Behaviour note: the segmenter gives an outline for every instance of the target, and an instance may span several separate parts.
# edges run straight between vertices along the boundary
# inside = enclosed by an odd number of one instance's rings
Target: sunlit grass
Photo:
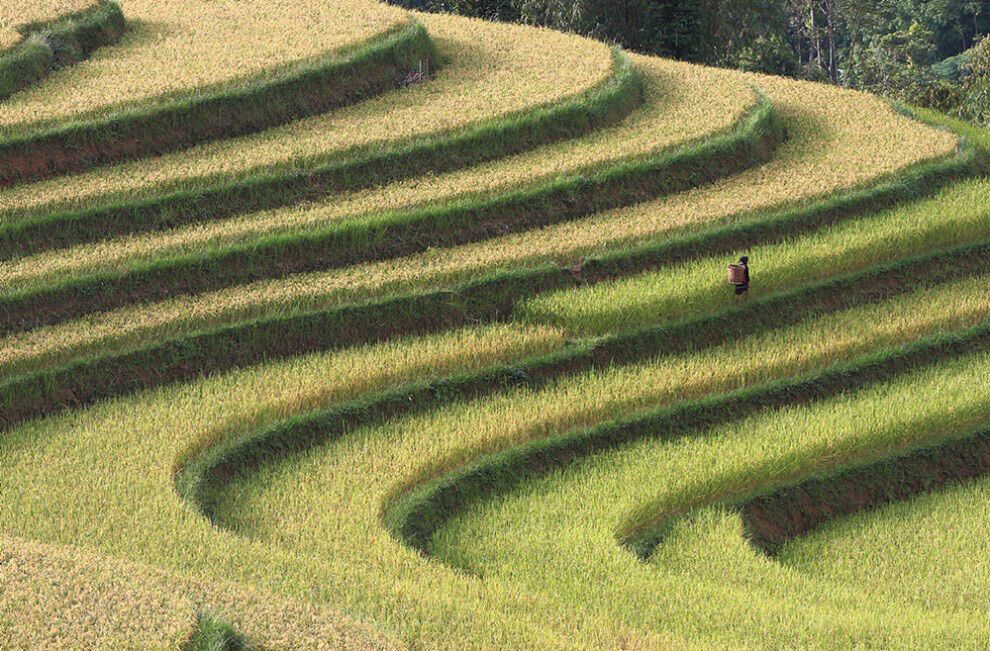
[[[862,590],[853,574],[846,572],[838,582],[791,570],[747,547],[739,519],[716,509],[679,523],[666,536],[647,566],[616,540],[645,516],[677,515],[698,505],[791,481],[823,469],[963,433],[990,420],[990,355],[979,353],[861,391],[805,407],[769,411],[675,443],[649,440],[583,460],[567,469],[533,481],[508,496],[469,510],[449,523],[435,539],[434,552],[495,580],[510,580],[535,591],[563,594],[572,606],[645,631],[662,630],[711,644],[827,648],[864,645],[907,647],[956,646],[976,649],[990,637],[979,603],[961,604],[955,609],[935,609],[897,597],[892,585],[882,600]]]
[[[38,363],[54,363],[87,353],[132,347],[167,337],[272,314],[319,309],[415,288],[449,285],[499,269],[520,268],[553,261],[575,262],[586,255],[627,246],[630,242],[652,241],[718,222],[863,185],[954,147],[955,137],[921,126],[897,115],[875,98],[821,86],[760,78],[776,107],[787,121],[790,137],[770,163],[702,189],[596,215],[575,222],[448,249],[439,249],[399,259],[251,284],[194,297],[183,297],[154,304],[131,307],[0,339],[0,361],[7,372],[36,368]],[[41,270],[47,274],[66,267],[74,268],[85,260],[71,257],[49,259],[51,266],[33,258],[23,265],[0,265],[0,273],[10,281]],[[851,102],[849,111],[834,112],[835,102]],[[107,261],[94,254],[89,264],[104,265]],[[859,146],[863,140],[876,144],[868,149]],[[859,166],[845,159],[861,156]]]
[[[753,298],[870,267],[880,263],[963,244],[990,239],[990,187],[983,179],[956,184],[931,198],[897,209],[845,222],[790,241],[763,245],[739,251],[750,256]],[[598,333],[631,328],[663,318],[670,319],[719,308],[733,302],[732,287],[727,284],[725,268],[736,257],[723,256],[703,259],[618,281],[537,297],[520,308],[520,315],[529,320],[556,324],[575,332]]]
[[[442,375],[536,354],[561,343],[556,333],[500,327],[447,335],[410,343],[397,342],[364,350],[305,358],[130,399],[6,432],[0,443],[5,501],[0,507],[0,528],[27,537],[72,544],[85,536],[89,544],[109,553],[211,581],[238,581],[268,593],[356,613],[387,631],[434,646],[452,648],[465,639],[489,640],[491,645],[575,648],[582,643],[568,641],[573,619],[559,615],[555,630],[533,610],[550,617],[554,609],[471,580],[458,580],[449,572],[419,575],[425,561],[403,549],[388,563],[378,562],[374,549],[360,549],[332,558],[297,553],[247,541],[212,527],[191,505],[181,501],[172,484],[174,464],[191,449],[214,437],[262,426],[303,410],[351,398],[406,381]],[[579,639],[593,646],[596,640],[611,646],[619,634],[608,625]],[[496,628],[482,613],[505,612]],[[56,470],[53,460],[66,464]]]
[[[990,522],[987,517],[987,504],[990,499],[990,480],[978,479],[961,485],[946,487],[910,500],[834,521],[809,535],[785,545],[780,556],[781,562],[801,572],[834,582],[854,584],[877,599],[885,601],[911,601],[928,608],[986,611],[990,604],[986,588],[990,575],[987,547]]]
[[[613,417],[620,412],[777,377],[990,317],[990,298],[976,290],[985,278],[948,285],[796,327],[750,338],[704,353],[587,374],[561,381],[543,392],[521,392],[353,433],[328,447],[236,483],[227,495],[223,520],[251,538],[247,540],[211,527],[189,505],[181,502],[171,486],[174,463],[203,442],[261,427],[297,412],[342,401],[417,378],[434,377],[505,360],[520,359],[563,345],[559,333],[498,327],[285,362],[113,402],[86,411],[23,426],[6,434],[0,444],[0,476],[8,498],[0,508],[0,528],[18,535],[65,543],[81,539],[109,554],[213,580],[236,580],[291,599],[311,600],[374,620],[401,638],[438,646],[473,640],[490,647],[523,643],[546,647],[613,645],[617,636],[651,645],[671,643],[580,612],[556,596],[539,596],[500,581],[482,583],[428,562],[386,533],[379,517],[389,495],[423,474],[447,468],[478,453],[572,425]],[[920,299],[932,308],[921,314],[912,308]]]
[[[164,187],[190,186],[220,177],[238,177],[256,169],[289,164],[305,169],[314,159],[364,146],[386,147],[390,143],[446,132],[571,97],[603,81],[613,69],[610,49],[599,43],[556,32],[441,15],[417,14],[446,63],[429,82],[398,90],[329,113],[242,137],[203,144],[189,150],[107,167],[67,178],[24,185],[0,192],[0,211],[3,220],[16,220],[24,209],[51,204],[80,204],[99,196],[132,197]],[[731,98],[732,74],[702,71],[699,76],[727,79],[721,93],[709,92],[706,99],[721,107]],[[661,63],[654,65],[676,71],[690,69],[677,64]],[[611,147],[636,147],[636,143],[615,139]],[[696,86],[687,72],[674,76]],[[690,111],[680,107],[676,116],[686,116]],[[664,89],[672,95],[675,102],[679,92]],[[672,129],[680,128],[674,122],[665,122]]]
[[[353,0],[332,3],[304,0],[247,3],[236,0],[121,0],[121,7],[131,27],[119,45],[99,51],[91,59],[66,69],[37,86],[17,94],[0,105],[0,133],[26,123],[64,120],[76,114],[104,110],[161,96],[229,82],[281,66],[341,50],[381,34],[409,19],[400,9],[371,0]]]
[[[489,454],[657,409],[798,376],[976,325],[990,326],[990,276],[924,283],[898,296],[684,352],[578,371],[541,383],[496,388],[481,398],[456,400],[437,387],[434,406],[388,420],[372,418],[375,398],[439,380],[589,348],[592,336],[715,314],[732,304],[724,266],[745,252],[752,258],[754,299],[905,257],[990,238],[990,181],[958,182],[928,198],[726,256],[702,257],[627,279],[535,297],[501,322],[260,364],[126,396],[9,427],[0,436],[0,648],[177,648],[192,639],[198,618],[215,617],[261,648],[636,649],[763,647],[985,648],[990,641],[985,584],[984,550],[983,485],[944,494],[939,518],[925,499],[840,523],[786,548],[782,564],[759,555],[744,539],[739,515],[713,504],[990,423],[990,354],[979,352],[808,406],[769,410],[675,443],[646,440],[591,457],[462,511],[437,532],[425,556],[396,537],[387,518],[409,490]],[[959,137],[990,147],[988,132],[920,113],[953,131],[939,131],[902,115],[875,97],[836,88],[630,55],[644,82],[644,103],[614,126],[494,161],[285,207],[102,241],[0,263],[0,295],[9,297],[98,273],[126,275],[145,265],[247,245],[274,234],[301,236],[353,220],[515,191],[703,140],[735,127],[765,93],[789,132],[768,163],[692,190],[560,224],[474,243],[99,313],[0,339],[0,380],[249,321],[458,286],[500,271],[579,265],[584,258],[751,221],[862,189],[958,153]],[[383,151],[416,138],[433,138],[574,98],[610,79],[617,61],[605,44],[546,30],[406,11],[372,0],[246,2],[242,0],[121,0],[130,28],[122,42],[0,103],[0,136],[209,88],[358,46],[414,19],[424,23],[443,60],[433,79],[268,131],[0,191],[0,222],[8,224],[66,208],[96,206],[273,171],[306,170],[357,150]],[[239,471],[211,494],[210,520],[180,493],[183,466],[205,450],[267,431],[293,417],[346,404],[360,421],[310,449]],[[0,11],[0,51],[15,22],[47,17],[54,4],[34,0]],[[646,563],[623,545],[634,533],[667,522],[672,527]],[[924,560],[967,569],[936,582]]]

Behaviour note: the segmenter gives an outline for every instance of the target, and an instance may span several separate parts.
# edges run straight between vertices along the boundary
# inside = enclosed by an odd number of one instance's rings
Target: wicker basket
[[[733,285],[740,286],[746,284],[746,269],[740,264],[730,264],[728,267],[728,282]]]

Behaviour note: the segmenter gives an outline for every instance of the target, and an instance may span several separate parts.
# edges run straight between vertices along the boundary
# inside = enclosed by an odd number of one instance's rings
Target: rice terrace
[[[0,649],[431,649],[990,648],[990,131],[978,121],[822,79],[677,60],[525,20],[495,20],[361,0],[0,0]],[[839,80],[844,64],[830,63],[819,52],[798,54]]]

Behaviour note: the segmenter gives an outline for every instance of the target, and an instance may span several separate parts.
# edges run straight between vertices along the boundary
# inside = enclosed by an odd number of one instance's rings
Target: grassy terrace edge
[[[887,299],[917,288],[919,283],[940,283],[980,274],[990,260],[990,242],[938,254],[913,258],[759,300],[709,316],[682,320],[671,324],[577,342],[563,350],[519,362],[437,380],[413,384],[287,419],[269,428],[228,440],[202,442],[201,446],[176,463],[176,483],[179,493],[213,519],[217,496],[231,476],[284,455],[297,453],[359,427],[454,402],[483,396],[511,387],[538,387],[553,379],[615,364],[623,364],[705,348],[769,328],[788,326],[810,318],[793,310],[793,304],[805,304],[813,317]],[[469,476],[483,483],[499,454],[475,466],[440,478],[428,479],[406,493],[397,496],[385,513],[391,530],[412,546],[424,550],[432,531],[451,513],[449,501],[472,492],[459,482]],[[534,443],[526,448],[540,451],[542,443]]]
[[[609,208],[615,208],[702,185],[768,160],[785,136],[784,127],[768,99],[761,97],[759,103],[727,132],[697,142],[626,161],[589,175],[574,174],[523,189],[410,210],[348,218],[321,228],[264,236],[250,242],[216,247],[200,253],[140,263],[123,273],[95,273],[66,278],[57,284],[26,289],[1,299],[0,332],[12,333],[128,304],[204,292],[244,283],[395,258],[424,251],[432,247],[453,246],[573,220]]]
[[[765,410],[806,404],[866,387],[933,364],[979,350],[990,349],[990,327],[981,326],[960,332],[935,336],[900,348],[865,356],[854,362],[837,365],[793,379],[780,380],[758,386],[678,404],[596,426],[572,431],[485,456],[475,462],[420,485],[388,506],[384,515],[385,524],[400,541],[429,556],[430,542],[435,532],[456,513],[477,501],[508,492],[530,479],[564,467],[579,459],[646,439],[673,441],[702,433],[714,426],[734,422]],[[648,540],[656,540],[651,528],[620,533],[619,541],[642,555],[642,531],[649,531]]]
[[[0,137],[0,187],[89,168],[100,164],[170,151],[215,139],[251,133],[350,104],[399,86],[407,74],[417,69],[421,61],[437,59],[426,28],[413,20],[342,55],[327,55],[285,67],[236,84],[225,84],[172,98],[144,103],[106,115],[82,116],[65,124],[29,125]]]
[[[648,559],[675,521],[703,508],[719,506],[740,512],[747,541],[767,556],[775,557],[785,543],[805,535],[833,520],[910,499],[971,480],[990,475],[990,431],[980,428],[944,441],[879,452],[875,458],[831,465],[781,485],[779,481],[769,481],[753,488],[745,493],[708,501],[701,500],[685,512],[672,515],[650,526],[631,530],[624,534],[626,545],[643,560]]]
[[[361,146],[307,162],[309,167],[302,171],[290,163],[254,171],[246,178],[215,178],[203,187],[163,188],[158,192],[135,199],[116,196],[79,209],[40,208],[29,211],[25,217],[0,225],[0,260],[126,234],[154,231],[207,220],[217,220],[242,213],[287,206],[302,201],[311,201],[337,192],[359,190],[428,173],[442,173],[527,151],[535,147],[577,137],[620,121],[642,102],[642,82],[631,61],[618,50],[613,51],[613,69],[609,77],[577,96],[465,127],[454,131],[410,138],[382,147],[378,145]]]
[[[665,241],[621,250],[587,260],[579,276],[553,263],[525,270],[494,273],[450,289],[412,292],[379,300],[347,305],[325,310],[272,317],[211,329],[129,350],[105,350],[53,368],[24,373],[0,384],[0,427],[139,390],[291,356],[377,342],[402,336],[427,334],[480,322],[496,322],[510,319],[517,303],[539,293],[619,278],[695,257],[733,251],[742,237],[748,245],[810,230],[870,211],[924,196],[956,180],[974,174],[976,154],[972,152],[950,160],[934,162],[866,190],[852,191],[803,208],[786,210]],[[876,278],[865,272],[823,284],[823,288],[855,286],[862,278],[874,282]],[[917,264],[911,260],[877,269],[878,277],[905,272]],[[979,245],[963,256],[950,258],[965,266],[968,259],[982,259]],[[796,295],[803,301],[822,301],[826,296],[812,293]],[[747,308],[751,323],[761,323],[758,310]],[[692,320],[686,330],[680,330],[679,338],[698,325]],[[735,321],[722,316],[719,329]]]
[[[913,498],[990,474],[990,431],[983,429],[948,442],[918,447],[875,462],[839,468],[731,505],[741,511],[747,537],[751,543],[769,555],[774,556],[784,543],[808,533],[832,520]]]
[[[15,93],[42,79],[55,70],[84,60],[100,47],[117,43],[126,29],[126,21],[119,5],[113,0],[101,0],[91,7],[47,21],[32,23],[19,27],[23,40],[9,49],[0,51],[0,101],[5,100]]]

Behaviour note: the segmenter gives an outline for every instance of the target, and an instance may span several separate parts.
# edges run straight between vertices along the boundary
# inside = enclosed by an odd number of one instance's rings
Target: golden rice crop
[[[745,542],[737,516],[716,508],[677,522],[648,564],[620,545],[632,529],[751,488],[952,433],[990,418],[990,354],[980,353],[816,405],[768,412],[675,444],[648,441],[583,461],[502,497],[474,505],[440,529],[427,559],[388,531],[383,514],[407,490],[484,454],[661,406],[790,377],[975,324],[990,324],[986,275],[948,282],[694,351],[591,370],[350,429],[310,450],[234,476],[220,495],[213,522],[182,498],[174,482],[183,463],[213,445],[265,429],[290,417],[422,383],[564,351],[580,328],[516,320],[271,362],[130,395],[9,427],[0,439],[0,648],[181,648],[202,613],[215,613],[261,648],[640,649],[753,646],[981,647],[990,637],[982,608],[930,591],[910,600],[875,584],[910,561],[893,558],[884,571],[859,583],[853,562],[836,575],[798,571],[759,556]],[[539,230],[404,257],[114,310],[0,339],[0,381],[96,354],[112,353],[221,325],[449,286],[500,270],[579,261],[581,257],[680,235],[832,196],[955,153],[957,137],[909,120],[878,99],[837,88],[631,56],[644,81],[645,102],[618,125],[500,160],[285,208],[89,244],[0,263],[0,296],[46,286],[95,271],[125,273],[134,266],[283,233],[303,233],[364,215],[490,196],[703,140],[738,123],[764,91],[786,124],[790,135],[770,162],[703,187]],[[599,84],[614,71],[611,50],[602,44],[546,30],[404,11],[373,0],[121,0],[132,27],[122,42],[0,104],[0,135],[220,85],[364,43],[407,21],[422,20],[445,61],[435,79],[261,133],[0,191],[0,222],[14,223],[27,210],[89,205],[246,176],[261,169],[305,169],[359,146],[375,150],[559,102]],[[808,283],[807,265],[827,263],[837,241],[857,270],[887,257],[985,237],[989,181],[962,181],[930,198],[765,248],[768,291]],[[643,304],[676,294],[671,284],[691,285],[678,317],[720,310],[711,286],[694,282],[712,258],[675,268],[664,285],[646,274],[627,284]],[[666,321],[669,313],[642,311],[640,325]],[[953,558],[981,550],[974,536]],[[0,50],[8,12],[0,7]],[[44,0],[29,0],[31,11],[45,12]]]
[[[261,212],[214,223],[196,225],[165,233],[137,236],[44,253],[16,262],[0,263],[0,292],[8,282],[23,289],[26,284],[69,272],[111,268],[121,269],[138,262],[189,252],[269,234],[316,227],[354,215],[404,209],[430,202],[450,201],[459,197],[505,191],[570,173],[593,170],[611,163],[654,153],[728,130],[756,103],[755,93],[734,73],[673,62],[636,57],[645,77],[646,104],[616,127],[598,130],[584,137],[538,148],[523,154],[437,176],[415,179],[329,199],[314,204]]]
[[[97,0],[20,0],[16,2],[4,3],[0,8],[0,52],[20,42],[23,37],[17,28],[31,23],[49,21],[64,15],[77,12],[94,5]]]
[[[880,100],[862,94],[800,82],[753,78],[762,83],[789,124],[790,138],[772,162],[707,187],[623,209],[598,214],[579,221],[449,249],[435,250],[404,258],[264,282],[193,297],[183,297],[151,305],[131,307],[5,338],[0,344],[0,360],[6,369],[27,368],[42,360],[63,360],[86,351],[104,350],[188,332],[214,324],[232,322],[295,309],[317,309],[368,296],[379,296],[405,288],[451,283],[496,269],[524,267],[542,261],[574,261],[585,255],[639,241],[658,239],[694,226],[705,225],[742,214],[828,195],[849,187],[860,186],[924,160],[950,153],[957,143],[952,135],[931,129],[896,114]],[[52,266],[42,265],[46,273],[65,268],[58,258],[40,258],[2,267],[7,279],[30,277],[31,267],[20,266],[50,259]],[[974,198],[980,196],[980,188],[974,188]]]
[[[564,593],[575,609],[596,613],[641,631],[664,630],[712,647],[848,648],[857,646],[887,648],[981,648],[990,636],[984,612],[977,604],[959,603],[948,607],[900,599],[880,600],[850,584],[830,581],[780,565],[748,546],[738,516],[706,515],[670,530],[648,565],[618,542],[632,516],[644,513],[677,515],[687,506],[743,496],[757,487],[779,485],[856,460],[865,460],[964,433],[990,418],[990,357],[984,351],[864,390],[808,406],[769,411],[675,442],[653,439],[589,458],[560,473],[530,482],[513,494],[471,510],[445,528],[445,553],[491,580],[510,577],[523,589]],[[930,396],[938,396],[938,410],[933,412]]]
[[[383,531],[379,517],[384,500],[395,490],[425,472],[451,467],[487,447],[499,446],[583,421],[591,422],[656,399],[677,399],[679,389],[700,393],[835,360],[990,316],[987,294],[976,291],[985,277],[896,299],[779,332],[756,336],[707,353],[578,376],[538,392],[519,392],[355,432],[321,450],[287,465],[303,464],[313,472],[283,474],[278,468],[264,472],[265,482],[237,482],[227,494],[226,522],[243,528],[244,538],[212,527],[178,498],[171,484],[174,463],[203,442],[260,427],[297,412],[330,404],[405,381],[522,357],[563,345],[558,333],[501,326],[288,361],[113,402],[90,410],[20,426],[0,439],[0,477],[11,495],[0,507],[0,524],[6,532],[69,544],[84,536],[91,545],[123,558],[180,572],[200,582],[234,580],[286,597],[339,607],[386,624],[403,638],[439,647],[473,642],[495,648],[523,644],[553,649],[626,643],[667,649],[678,640],[630,630],[613,619],[597,617],[556,597],[519,589],[516,580],[477,580],[421,558]],[[280,488],[287,484],[297,493],[278,492],[278,501],[267,503],[261,487]],[[277,528],[282,538],[276,546],[266,540]],[[932,308],[922,313],[912,308],[921,299]],[[62,515],[57,519],[43,517],[55,509]],[[140,518],[133,517],[133,504],[140,504]]]
[[[986,505],[990,497],[990,480],[983,478],[955,486],[946,487],[913,499],[836,520],[785,545],[779,556],[781,562],[799,571],[834,582],[855,585],[878,600],[913,601],[926,607],[979,609],[984,612],[990,607],[990,597],[984,588],[989,580],[985,549],[988,532]],[[933,573],[933,562],[952,571]]]
[[[419,84],[322,115],[243,137],[203,144],[190,150],[104,168],[79,175],[6,189],[0,195],[0,212],[11,212],[5,219],[17,219],[13,211],[51,203],[77,203],[101,194],[135,194],[172,182],[186,182],[219,176],[237,176],[249,170],[294,162],[302,166],[314,156],[427,135],[440,134],[482,121],[557,102],[582,92],[603,81],[611,73],[613,61],[609,49],[600,43],[548,30],[492,23],[455,16],[417,14],[446,63],[428,84]],[[672,105],[682,93],[671,87]],[[723,93],[740,92],[723,88]]]
[[[77,115],[241,79],[287,64],[334,52],[382,34],[409,18],[401,10],[373,0],[352,0],[329,3],[316,0],[276,0],[268,2],[244,2],[237,0],[124,0],[120,3],[131,27],[118,45],[100,50],[89,60],[60,71],[38,86],[22,91],[0,105],[0,134],[25,123],[62,120]]]
[[[192,601],[166,587],[155,572],[90,552],[15,539],[5,536],[0,540],[0,647],[7,649],[80,649],[84,648],[177,649],[191,637],[196,624],[196,611]]]
[[[541,603],[441,570],[439,578],[453,577],[450,586],[416,574],[426,561],[411,551],[382,557],[372,548],[367,555],[325,556],[284,550],[218,530],[180,499],[172,483],[174,466],[189,450],[228,432],[258,426],[319,405],[381,390],[400,382],[480,368],[498,361],[522,358],[563,344],[557,333],[504,326],[449,334],[406,343],[398,342],[330,355],[310,356],[230,376],[116,403],[11,430],[0,439],[0,453],[5,461],[0,471],[4,484],[27,472],[0,507],[0,528],[29,537],[70,544],[84,534],[89,543],[117,556],[179,572],[200,581],[237,581],[268,593],[368,615],[375,612],[388,615],[388,621],[374,618],[389,630],[414,631],[452,649],[466,639],[489,637],[490,644],[504,648],[573,648],[582,641],[614,646],[625,638],[623,630],[586,621],[581,630],[572,630],[573,620],[554,604]],[[58,470],[59,479],[27,468],[49,454],[85,469],[73,477]],[[86,495],[74,495],[73,480],[100,475]],[[140,505],[140,518],[110,506],[118,500]],[[664,637],[648,636],[635,640],[650,648],[667,647]],[[488,612],[511,613],[494,630]],[[42,517],[45,511],[59,510],[59,519]],[[94,519],[87,514],[93,509],[105,511]],[[395,546],[387,534],[378,541]],[[81,533],[95,523],[93,536]],[[557,630],[546,627],[556,619]]]
[[[259,648],[292,648],[300,645],[325,651],[387,649],[400,649],[403,645],[331,609],[277,597],[225,581],[203,581],[182,577],[151,566],[118,560],[82,547],[53,545],[4,536],[0,540],[0,649],[177,649],[191,637],[199,614],[210,613],[233,625],[236,630]]]

